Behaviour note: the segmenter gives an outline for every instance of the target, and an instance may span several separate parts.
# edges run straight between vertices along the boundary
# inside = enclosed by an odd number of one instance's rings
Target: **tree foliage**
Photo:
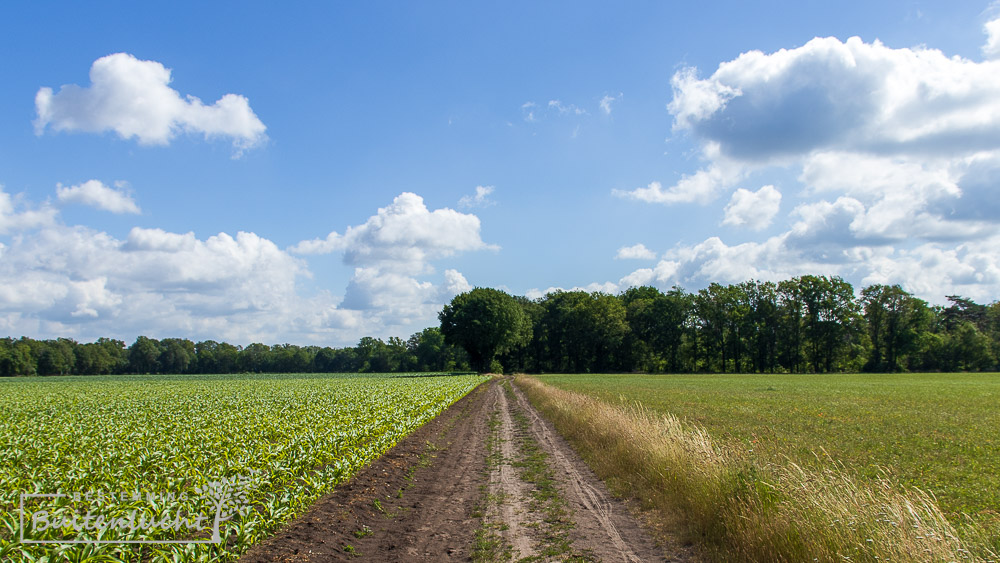
[[[464,348],[468,354],[473,369],[481,372],[490,371],[497,356],[513,348],[526,345],[531,339],[531,322],[519,303],[506,292],[489,288],[476,288],[458,295],[440,312],[441,330],[446,342]]]

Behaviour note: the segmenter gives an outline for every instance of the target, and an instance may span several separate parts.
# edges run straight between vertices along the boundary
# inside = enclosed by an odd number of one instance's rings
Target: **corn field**
[[[413,377],[322,375],[26,378],[0,381],[0,560],[35,561],[230,561],[328,492],[483,381],[474,375]]]

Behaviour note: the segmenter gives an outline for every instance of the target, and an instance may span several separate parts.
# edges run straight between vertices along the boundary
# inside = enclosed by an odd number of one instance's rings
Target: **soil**
[[[472,561],[478,533],[487,527],[499,530],[507,549],[499,560],[563,561],[571,554],[578,559],[609,562],[698,561],[692,548],[670,540],[658,542],[632,515],[625,503],[613,497],[547,421],[543,420],[514,385],[503,385],[495,379],[480,386],[387,452],[270,538],[245,553],[240,562],[359,561]],[[526,439],[540,447],[567,513],[564,540],[571,547],[552,557],[544,519],[532,497],[533,484],[522,477],[516,466]],[[515,416],[527,424],[515,425]]]

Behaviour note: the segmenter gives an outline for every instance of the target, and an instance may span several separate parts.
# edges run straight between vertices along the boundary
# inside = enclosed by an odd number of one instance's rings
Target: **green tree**
[[[750,370],[762,373],[766,371],[773,373],[777,366],[778,334],[780,322],[778,303],[778,289],[776,283],[751,280],[742,284],[742,293],[749,309],[744,319],[743,336],[749,359]]]
[[[464,348],[469,356],[473,369],[482,372],[489,370],[498,354],[526,344],[531,340],[532,328],[528,317],[515,299],[503,291],[489,288],[477,288],[458,295],[440,312],[441,331],[448,343]]]
[[[0,341],[0,348],[6,350],[0,354],[0,375],[9,376],[30,376],[38,374],[37,367],[38,359],[43,343],[24,337],[17,340],[9,337]]]
[[[196,351],[194,343],[188,339],[168,338],[160,341],[160,353],[158,358],[159,370],[161,373],[176,374],[186,373],[192,364],[196,365]]]
[[[97,342],[78,345],[75,349],[76,360],[75,373],[83,375],[95,375],[119,373],[127,364],[124,342],[101,337]]]
[[[160,355],[160,349],[158,341],[144,336],[139,336],[129,349],[128,356],[129,371],[133,373],[142,374],[157,373],[159,369],[158,359]]]
[[[313,370],[320,373],[330,373],[334,372],[337,358],[337,351],[329,347],[324,347],[319,349],[313,359]]]
[[[809,275],[797,278],[805,311],[804,330],[807,355],[814,372],[827,372],[838,370],[850,369],[851,349],[861,331],[859,307],[855,300],[852,286],[839,277],[813,276]]]
[[[415,361],[415,369],[419,371],[444,371],[446,342],[438,327],[428,327],[422,331],[414,334],[407,340],[406,346]]]
[[[681,287],[675,287],[666,294],[651,286],[629,288],[620,296],[626,311],[626,318],[629,328],[626,345],[632,365],[651,371],[663,371],[676,372],[681,370],[680,352],[683,341],[684,323],[690,312],[690,300]]]
[[[356,357],[359,364],[358,372],[385,373],[392,371],[389,350],[385,342],[378,338],[370,337],[362,337],[356,349]]]
[[[269,371],[272,365],[271,347],[262,343],[252,343],[240,352],[238,359],[237,365],[240,370],[245,372],[258,373]]]
[[[800,284],[798,279],[780,281],[777,286],[777,333],[776,337],[777,361],[784,370],[795,373],[803,371],[804,367],[804,333],[803,329],[805,312]]]
[[[925,302],[912,296],[897,285],[890,286],[877,284],[862,289],[861,300],[871,344],[865,369],[869,371],[886,372],[902,371],[906,367],[903,360],[911,353],[917,351],[920,341],[920,335],[927,330],[930,319],[930,312]]]

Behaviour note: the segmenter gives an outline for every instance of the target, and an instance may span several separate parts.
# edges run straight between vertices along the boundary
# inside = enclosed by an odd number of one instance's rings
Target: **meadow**
[[[610,402],[635,401],[659,413],[669,413],[706,429],[716,442],[750,450],[769,461],[779,462],[786,458],[802,466],[824,468],[832,462],[842,464],[847,471],[872,478],[886,473],[891,479],[933,493],[944,512],[958,523],[963,513],[978,519],[996,519],[1000,505],[1000,374],[947,374],[637,375],[544,375],[537,378],[556,387],[588,394]]]
[[[0,560],[175,560],[224,561],[233,559],[428,420],[433,418],[484,380],[477,375],[409,377],[387,375],[301,374],[293,375],[132,376],[17,378],[0,380]],[[28,497],[21,526],[21,494],[61,495],[57,497]],[[117,543],[74,544],[55,541],[113,540]],[[201,543],[139,543],[153,541],[200,541]]]
[[[990,502],[996,496],[995,375],[962,375],[926,376],[736,376],[554,375],[517,378],[517,384],[612,490],[641,502],[651,522],[682,534],[689,542],[702,546],[708,559],[723,561],[995,561],[1000,559],[1000,522]],[[936,483],[951,503],[946,512],[927,483]]]

